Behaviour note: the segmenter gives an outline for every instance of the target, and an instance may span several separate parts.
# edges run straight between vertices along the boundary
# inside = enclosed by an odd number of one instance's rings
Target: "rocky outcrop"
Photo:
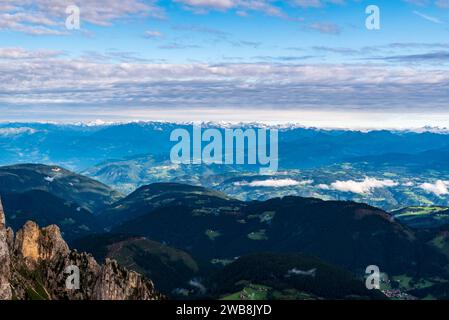
[[[11,275],[10,268],[10,256],[8,242],[8,236],[7,231],[5,225],[5,216],[0,198],[0,299],[3,300],[12,298],[12,293],[9,280]]]
[[[53,225],[40,229],[38,225],[32,221],[28,221],[21,230],[18,231],[14,243],[14,254],[22,258],[28,269],[33,270],[38,266],[41,261],[51,261],[60,256],[66,256],[70,251],[68,246],[62,237],[59,229],[57,226]]]
[[[129,271],[119,266],[115,260],[107,259],[101,269],[100,276],[96,283],[93,294],[94,299],[99,300],[123,300],[130,299],[134,300],[138,299],[149,300],[153,299],[153,293],[154,289],[152,283],[144,280],[141,275],[133,271]]]
[[[105,265],[100,265],[90,254],[71,251],[61,235],[59,228],[53,225],[41,229],[36,223],[29,221],[17,233],[15,237],[11,229],[6,229],[4,214],[0,203],[0,299],[48,299],[57,300],[61,299],[80,300],[143,300],[160,299],[165,298],[155,291],[153,283],[137,273],[119,266],[115,260],[106,260]]]

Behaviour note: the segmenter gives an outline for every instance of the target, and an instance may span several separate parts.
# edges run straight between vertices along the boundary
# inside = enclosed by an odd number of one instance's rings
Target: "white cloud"
[[[436,4],[438,7],[446,9],[449,8],[449,0],[437,0],[436,3]]]
[[[232,0],[175,0],[175,2],[179,2],[189,6],[196,7],[205,7],[219,9],[228,9],[232,8],[236,6],[238,1]]]
[[[161,32],[160,31],[150,30],[148,31],[146,31],[144,35],[146,36],[144,37],[153,38],[159,38],[163,36]]]
[[[27,127],[21,127],[17,128],[0,128],[0,136],[8,137],[13,136],[24,134],[33,134],[37,132],[37,130]]]
[[[198,289],[202,295],[203,294],[206,293],[207,290],[205,286],[196,278],[189,281],[189,285]]]
[[[11,106],[68,106],[74,107],[89,106],[113,108],[117,106],[129,109],[144,107],[148,110],[161,107],[212,108],[255,108],[262,109],[282,107],[285,111],[298,109],[305,110],[339,110],[360,109],[365,111],[374,110],[380,113],[403,109],[406,96],[408,113],[416,110],[422,111],[425,104],[426,112],[448,108],[444,103],[449,97],[447,91],[439,89],[449,84],[449,73],[442,69],[423,69],[407,67],[390,68],[380,65],[340,64],[308,64],[242,63],[216,64],[194,63],[174,64],[144,60],[128,53],[115,52],[114,60],[87,56],[76,58],[49,51],[30,51],[18,48],[2,48],[0,52],[0,66],[0,108],[7,108],[7,112],[16,112]]]
[[[0,4],[0,29],[16,31],[34,35],[63,35],[69,33],[65,28],[65,21],[67,17],[66,9],[70,2],[58,0],[37,0],[33,1],[25,0],[6,0],[6,4]],[[85,22],[100,26],[107,26],[112,25],[115,21],[131,16],[136,17],[140,16],[142,17],[149,16],[159,18],[164,17],[164,10],[156,5],[156,0],[150,0],[146,1],[140,0],[78,0],[74,3],[80,8],[81,16],[81,24]]]
[[[56,57],[61,55],[64,53],[61,51],[51,50],[47,50],[29,51],[22,48],[0,48],[0,59],[34,59],[45,58]]]
[[[269,179],[267,180],[261,180],[249,182],[237,182],[233,185],[239,186],[260,187],[271,187],[273,188],[288,187],[304,185],[309,185],[313,183],[313,180],[309,180],[299,181],[291,179]]]
[[[424,6],[434,3],[437,7],[445,9],[449,8],[449,0],[434,0],[436,1],[428,0],[405,0],[405,2],[411,3],[420,6]]]
[[[336,4],[340,4],[340,5],[345,3],[345,0],[295,0],[292,2],[298,6],[305,8],[318,8],[323,6],[327,3]]]
[[[182,4],[188,9],[198,13],[203,13],[209,10],[215,10],[226,11],[231,9],[235,9],[240,16],[245,16],[247,11],[259,11],[271,16],[286,17],[286,13],[283,13],[281,9],[275,6],[268,0],[174,0],[174,1]]]
[[[352,180],[344,181],[337,181],[331,184],[332,189],[344,192],[350,192],[360,194],[370,194],[374,189],[388,187],[393,187],[398,185],[398,183],[392,180],[379,180],[375,178],[367,177],[362,181],[356,181]]]
[[[449,187],[449,182],[447,181],[446,181],[439,180],[434,183],[424,183],[420,185],[420,188],[430,193],[433,193],[438,196],[444,195],[448,195],[449,194],[448,185]]]
[[[341,33],[341,30],[339,26],[333,23],[323,22],[316,22],[307,26],[306,29],[307,29],[327,34],[332,34],[336,35]]]
[[[56,177],[51,177],[47,176],[43,179],[48,182],[53,182],[55,178]]]
[[[415,10],[413,13],[418,16],[426,20],[436,24],[442,24],[443,22],[439,19],[435,17],[427,15]]]

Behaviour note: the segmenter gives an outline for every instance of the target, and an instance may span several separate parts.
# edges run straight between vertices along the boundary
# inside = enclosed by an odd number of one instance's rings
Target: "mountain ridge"
[[[117,192],[109,187],[91,178],[77,174],[58,166],[37,164],[19,164],[15,165],[4,166],[0,167],[0,193],[24,192],[31,190],[39,190],[48,191],[61,198],[70,201],[81,204],[88,210],[92,212],[96,211],[119,199],[122,196]]]

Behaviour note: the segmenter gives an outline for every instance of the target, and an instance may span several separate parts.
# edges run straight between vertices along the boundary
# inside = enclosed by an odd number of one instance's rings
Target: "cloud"
[[[16,47],[11,48],[0,48],[0,59],[9,59],[13,60],[20,59],[40,59],[44,58],[57,57],[63,55],[64,53],[63,51],[53,50],[45,50],[29,51],[22,48]]]
[[[306,28],[308,30],[315,31],[326,34],[330,34],[337,35],[341,33],[341,30],[339,26],[333,23],[314,22],[316,23],[309,24]]]
[[[290,269],[287,273],[287,276],[294,275],[306,276],[315,277],[317,269],[316,268],[308,270],[302,270],[298,268],[292,268],[294,269]]]
[[[345,4],[345,0],[294,0],[293,3],[298,6],[304,8],[318,8],[322,7],[326,4],[338,4],[340,5]]]
[[[0,136],[4,137],[8,137],[25,134],[33,134],[37,132],[35,129],[27,127],[18,127],[14,128],[0,128]]]
[[[428,4],[429,4],[429,0],[404,0],[405,2],[420,6],[424,6]]]
[[[283,62],[302,61],[315,58],[317,56],[313,56],[309,55],[310,56],[255,56],[250,59],[258,61],[275,62]]]
[[[448,49],[449,47],[449,43],[426,43],[412,42],[408,42],[402,43],[399,42],[395,43],[391,43],[385,46],[381,46],[377,48],[381,48],[390,49],[388,48],[395,49],[407,49],[411,48],[411,49],[432,48],[441,48]]]
[[[234,7],[237,6],[238,1],[230,0],[173,0],[176,2],[182,3],[188,6],[195,7],[204,7],[209,8],[226,10]]]
[[[153,30],[149,30],[144,33],[144,35],[145,37],[150,38],[160,38],[164,35],[159,31]]]
[[[356,181],[352,180],[344,181],[337,181],[331,184],[331,188],[338,191],[346,192],[350,192],[365,195],[363,194],[368,194],[372,193],[374,189],[389,187],[393,187],[398,185],[398,183],[392,180],[379,180],[375,178],[367,177],[362,181]]]
[[[172,42],[170,43],[158,46],[159,49],[170,50],[174,50],[191,49],[196,49],[201,48],[200,46],[196,45],[179,43],[177,42]]]
[[[225,38],[231,35],[230,33],[222,31],[222,30],[202,26],[194,25],[177,25],[172,27],[173,30],[178,31],[184,31],[193,32],[212,35],[221,38]]]
[[[419,54],[404,55],[388,56],[384,57],[372,58],[370,59],[377,60],[395,61],[406,62],[428,62],[441,61],[445,62],[448,61],[449,57],[449,52],[445,51],[440,51],[442,52],[435,52]]]
[[[309,185],[313,183],[313,180],[309,180],[299,181],[291,179],[268,179],[266,180],[260,180],[249,182],[237,182],[233,185],[239,186],[258,187],[267,187],[278,188],[285,187],[300,186]]]
[[[426,6],[432,3],[438,7],[441,8],[445,9],[449,8],[449,0],[434,0],[436,1],[428,0],[404,0],[404,1],[415,5],[422,6]]]
[[[443,22],[439,19],[435,17],[427,15],[415,10],[416,11],[413,11],[414,14],[426,20],[436,24],[443,24]]]
[[[65,21],[68,15],[66,9],[70,2],[55,0],[38,0],[34,1],[24,0],[16,0],[11,2],[7,1],[7,5],[0,5],[0,30],[8,30],[26,33],[32,35],[64,35],[69,33],[65,28]],[[164,10],[157,5],[155,0],[144,1],[142,0],[77,0],[76,4],[80,9],[80,16],[81,24],[88,23],[100,26],[109,26],[118,20],[132,17],[145,17],[164,18]]]
[[[337,47],[316,46],[312,47],[312,49],[316,51],[320,51],[334,53],[346,55],[350,55],[361,54],[362,52],[362,50],[352,48],[338,47]],[[290,48],[293,49],[295,48]]]
[[[262,44],[261,42],[249,41],[230,41],[230,44],[234,46],[235,47],[247,47],[258,48]]]
[[[247,15],[247,11],[256,11],[265,13],[266,15],[278,17],[287,18],[287,15],[279,8],[273,5],[272,1],[266,0],[174,0],[174,2],[181,3],[185,8],[190,10],[196,13],[202,14],[210,10],[227,11],[232,9],[236,11],[239,16],[243,16]]]
[[[438,0],[435,2],[436,6],[437,6],[441,8],[445,8],[443,9],[449,8],[449,0]]]
[[[446,181],[439,180],[434,183],[424,183],[419,186],[422,189],[430,193],[433,193],[438,196],[444,195],[448,195],[449,194],[448,185],[449,187],[449,182],[447,181]]]
[[[381,65],[344,64],[308,64],[301,60],[297,65],[294,59],[281,64],[280,60],[250,63],[224,63],[220,64],[192,63],[178,64],[148,61],[130,52],[110,51],[101,53],[88,51],[80,57],[76,57],[54,53],[13,48],[0,51],[7,60],[0,59],[0,104],[3,112],[15,112],[13,106],[44,106],[48,108],[73,108],[80,107],[115,108],[156,108],[160,107],[193,108],[269,108],[318,110],[355,110],[385,112],[403,110],[425,112],[447,110],[448,91],[443,89],[449,85],[449,73],[443,68],[422,69],[398,66],[391,68]],[[165,46],[166,50],[186,48],[183,44],[172,43]]]
[[[90,51],[85,51],[81,56],[82,59],[88,60],[92,62],[101,63],[109,62],[110,63],[116,62],[131,63],[139,63],[150,62],[150,60],[140,57],[138,53],[129,51],[120,51],[112,49],[104,52]]]
[[[203,285],[199,279],[195,278],[189,281],[189,285],[197,289],[198,289],[201,294],[205,294],[207,292],[207,288]]]
[[[180,3],[187,9],[197,13],[204,13],[210,10],[226,11],[235,10],[236,14],[243,17],[248,15],[248,11],[264,12],[266,15],[290,19],[286,13],[278,6],[276,6],[277,1],[267,0],[174,0],[174,2]],[[297,7],[304,8],[319,8],[324,6],[327,4],[333,4],[342,5],[346,3],[344,0],[292,0],[287,2],[287,4]]]
[[[312,46],[310,49],[314,51],[330,53],[335,54],[340,54],[345,56],[352,55],[356,55],[365,56],[369,54],[385,52],[385,53],[390,55],[385,57],[366,58],[376,60],[388,59],[393,59],[397,57],[408,56],[414,56],[412,55],[402,55],[392,56],[392,53],[396,51],[401,52],[413,50],[426,49],[449,49],[449,43],[429,43],[397,42],[395,43],[390,43],[385,45],[371,46],[366,46],[358,48],[354,47],[341,47],[319,46]],[[306,48],[294,47],[289,47],[288,50],[300,51],[304,51]],[[435,52],[431,53],[435,55]]]

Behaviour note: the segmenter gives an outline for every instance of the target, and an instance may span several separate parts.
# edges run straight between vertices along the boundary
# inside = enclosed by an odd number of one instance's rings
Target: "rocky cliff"
[[[152,282],[144,278],[139,274],[122,267],[113,260],[106,260],[105,265],[100,265],[90,254],[71,251],[61,235],[59,228],[53,225],[41,229],[36,223],[29,221],[17,233],[15,237],[12,230],[5,225],[5,217],[0,199],[0,300],[17,299],[34,299],[113,300],[147,300],[160,299],[164,297],[156,292]]]
[[[5,227],[5,216],[3,210],[2,204],[0,199],[0,299],[3,300],[7,299],[11,299],[12,295],[11,289],[9,281],[11,273],[10,270],[10,258],[8,242],[8,238],[7,231]]]

